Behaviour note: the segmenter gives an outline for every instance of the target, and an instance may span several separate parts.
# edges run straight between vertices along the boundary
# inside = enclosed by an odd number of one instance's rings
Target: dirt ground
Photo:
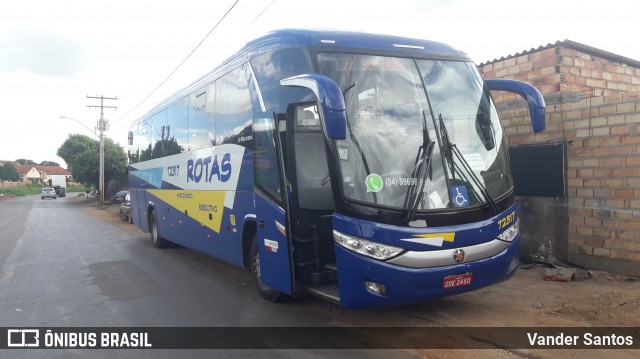
[[[538,327],[580,327],[585,328],[604,327],[640,327],[640,282],[625,277],[603,272],[594,273],[591,278],[579,281],[565,282],[555,282],[543,281],[546,268],[537,267],[526,270],[519,269],[514,278],[504,283],[473,294],[474,301],[481,306],[480,314],[474,317],[469,324],[479,326]],[[626,350],[584,349],[580,350],[564,349],[544,350],[538,349],[508,351],[492,350],[476,352],[458,351],[456,356],[446,356],[442,351],[428,352],[426,358],[512,358],[516,357],[539,358],[636,358],[640,357],[640,350]],[[496,295],[510,298],[498,303],[493,302]]]
[[[423,303],[373,311],[350,311],[335,306],[336,317],[335,324],[347,326],[426,326],[469,327],[522,327],[540,328],[547,327],[577,327],[582,328],[605,327],[640,327],[640,282],[638,274],[620,275],[604,272],[589,272],[589,278],[565,282],[544,280],[548,267],[539,264],[527,269],[519,269],[513,278],[500,284],[464,294]],[[507,350],[503,349],[484,349],[480,350],[417,350],[418,354],[424,358],[573,358],[640,358],[640,350],[614,350],[592,349],[587,350],[565,349],[542,350],[538,349]],[[107,220],[117,221],[119,205],[112,205],[98,210],[93,203],[93,209]],[[125,221],[122,226],[130,226]]]
[[[512,290],[510,297],[514,302],[510,305],[505,304],[504,309],[511,309],[517,312],[517,326],[569,326],[592,327],[604,326],[609,327],[623,326],[640,327],[640,282],[633,278],[604,272],[591,272],[592,276],[587,279],[568,282],[562,282],[544,281],[544,275],[547,268],[538,266],[530,269],[519,269],[514,278],[493,289],[488,287],[486,291]],[[510,327],[515,323],[502,323]],[[505,319],[512,316],[506,314]]]
[[[566,282],[544,281],[545,267],[538,266],[528,269],[519,269],[513,278],[502,283],[476,291],[420,304],[392,308],[375,313],[375,323],[370,312],[340,312],[341,319],[335,324],[347,326],[433,326],[456,327],[480,327],[489,331],[493,328],[511,327],[540,328],[550,327],[559,328],[575,327],[588,329],[598,327],[640,327],[640,281],[608,273],[600,272],[585,280]],[[417,351],[422,358],[476,359],[481,358],[577,358],[581,359],[600,358],[640,358],[640,350],[580,349],[495,349],[461,350],[436,349]],[[502,342],[498,340],[480,341],[499,348]]]

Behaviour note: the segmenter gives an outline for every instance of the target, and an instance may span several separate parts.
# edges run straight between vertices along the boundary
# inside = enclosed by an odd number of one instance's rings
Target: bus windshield
[[[343,91],[347,112],[347,139],[337,142],[344,194],[347,199],[382,207],[388,207],[421,212],[449,208],[485,205],[506,194],[512,187],[504,137],[495,107],[474,65],[469,62],[399,58],[369,55],[334,53],[319,53],[318,58],[320,72],[336,81]]]

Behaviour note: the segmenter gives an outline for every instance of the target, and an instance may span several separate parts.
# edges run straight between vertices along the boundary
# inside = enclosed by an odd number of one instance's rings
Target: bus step
[[[322,298],[322,299],[334,302],[340,304],[339,290],[338,286],[334,284],[335,285],[329,285],[320,287],[308,288],[308,291],[313,295]]]
[[[335,263],[329,263],[324,265],[325,268],[333,271],[337,271],[337,267]]]
[[[309,279],[308,284],[312,286],[320,286],[329,284],[337,282],[337,271],[324,269],[323,270],[311,272],[309,274]]]

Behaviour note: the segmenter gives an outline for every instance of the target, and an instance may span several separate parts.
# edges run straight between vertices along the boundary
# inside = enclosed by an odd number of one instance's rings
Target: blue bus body
[[[506,147],[506,143],[488,90],[504,90],[518,93],[529,100],[535,131],[544,129],[544,101],[531,86],[515,81],[482,81],[466,55],[443,44],[421,40],[356,33],[296,30],[279,30],[251,42],[210,73],[174,95],[132,124],[129,134],[129,179],[133,222],[151,235],[155,247],[173,242],[252,271],[260,294],[272,301],[309,292],[353,309],[398,305],[475,290],[511,277],[518,265],[520,235]],[[460,111],[468,101],[470,110]]]

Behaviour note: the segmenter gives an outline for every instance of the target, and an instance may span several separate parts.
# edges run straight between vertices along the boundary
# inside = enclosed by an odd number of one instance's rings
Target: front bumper
[[[510,278],[515,272],[519,259],[520,235],[505,249],[495,255],[482,259],[470,262],[446,266],[427,268],[408,268],[372,259],[352,252],[336,244],[336,260],[341,304],[349,308],[368,308],[390,306],[421,301],[431,298],[442,297],[472,291]],[[455,288],[443,289],[443,282],[446,277],[466,273],[473,273],[473,279],[470,285]],[[374,294],[367,289],[365,282],[374,282],[384,285],[386,289],[385,295]]]

